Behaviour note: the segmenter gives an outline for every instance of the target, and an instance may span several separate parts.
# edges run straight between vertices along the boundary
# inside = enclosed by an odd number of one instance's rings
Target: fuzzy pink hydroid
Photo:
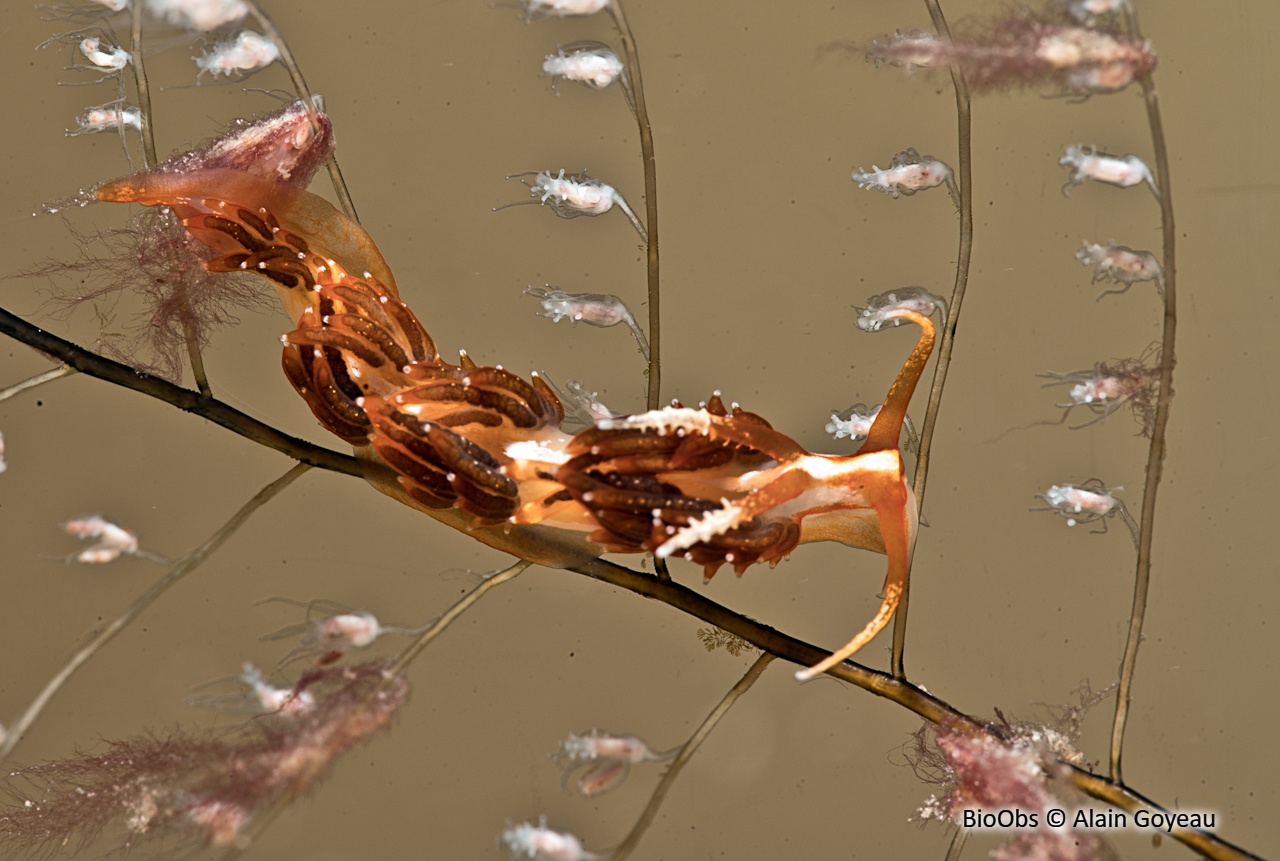
[[[1050,709],[1050,722],[1008,721],[997,708],[998,723],[991,726],[992,733],[977,733],[961,728],[928,724],[915,734],[906,749],[907,759],[919,778],[941,789],[919,809],[919,818],[960,824],[964,810],[1013,811],[1037,815],[1037,826],[1006,832],[1010,838],[991,853],[997,861],[1096,861],[1115,857],[1111,849],[1096,833],[1078,831],[1069,826],[1054,829],[1046,824],[1045,812],[1052,807],[1068,810],[1088,805],[1065,779],[1066,764],[1087,767],[1082,753],[1075,747],[1088,711],[1110,695],[1111,687],[1095,692],[1087,682],[1081,682],[1076,703]]]
[[[210,253],[189,235],[170,212],[150,208],[132,215],[125,226],[89,235],[70,229],[79,247],[79,257],[71,262],[51,261],[23,272],[24,276],[48,279],[50,297],[46,305],[52,315],[63,319],[82,306],[93,311],[101,328],[95,349],[134,368],[177,382],[181,376],[188,334],[204,347],[215,329],[239,324],[238,311],[266,311],[274,306],[275,295],[264,292],[256,277],[234,273],[209,273],[203,266]]]
[[[151,838],[226,846],[241,845],[254,818],[281,799],[295,797],[314,787],[338,756],[389,724],[396,711],[408,698],[409,684],[403,676],[387,676],[384,661],[319,669],[300,679],[294,693],[307,692],[314,700],[307,708],[290,709],[256,718],[225,735],[177,729],[106,743],[106,750],[12,771],[9,790],[15,802],[0,811],[0,844],[8,853],[36,855],[54,851],[67,844],[87,845],[109,829],[124,828],[124,849]],[[27,791],[20,791],[14,781],[26,782]]]
[[[991,852],[995,861],[1096,861],[1113,857],[1110,847],[1095,834],[1069,828],[1050,828],[1044,814],[1051,808],[1071,809],[1078,805],[1064,802],[1060,795],[1070,791],[1066,782],[1059,779],[1063,767],[1057,761],[1079,762],[1080,754],[1073,748],[1071,735],[1060,730],[1028,724],[1005,725],[1009,738],[942,726],[927,729],[916,736],[915,744],[908,757],[917,774],[928,782],[942,786],[943,793],[930,799],[920,810],[921,818],[942,820],[960,824],[964,810],[980,810],[989,814],[1004,810],[1037,815],[1036,825],[1008,832],[1011,838]]]
[[[265,310],[274,306],[274,294],[263,290],[261,280],[235,273],[209,273],[203,266],[212,253],[192,237],[171,213],[157,209],[135,213],[124,226],[89,235],[71,229],[81,254],[71,262],[51,261],[21,274],[49,280],[51,297],[48,304],[55,317],[64,317],[85,306],[96,314],[102,331],[94,347],[119,361],[176,382],[180,377],[189,338],[205,347],[215,329],[237,324],[240,310]],[[334,149],[332,124],[325,114],[295,102],[255,121],[238,121],[220,136],[158,164],[154,172],[179,174],[208,169],[234,169],[304,189]]]
[[[969,86],[976,92],[1013,87],[1050,87],[1059,92],[1080,95],[1115,92],[1125,88],[1139,75],[1152,71],[1158,59],[1151,43],[1134,41],[1123,34],[1103,28],[1081,26],[1054,16],[1022,9],[995,20],[962,22],[950,39],[919,31],[900,32],[882,41],[874,41],[866,53],[870,60],[911,68],[945,68],[953,64],[963,69]]]

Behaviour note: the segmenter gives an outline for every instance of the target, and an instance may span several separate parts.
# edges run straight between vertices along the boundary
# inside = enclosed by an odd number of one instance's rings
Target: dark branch
[[[164,401],[310,465],[358,476],[366,475],[367,467],[355,458],[315,446],[282,433],[222,403],[95,354],[43,330],[0,308],[0,331],[49,355],[78,371]],[[784,660],[807,668],[828,656],[829,652],[739,614],[671,580],[664,580],[596,558],[571,570],[665,604],[721,628]],[[1000,737],[1000,727],[969,716],[909,682],[847,660],[828,671],[830,675],[899,704],[935,724],[962,726]],[[1074,783],[1089,795],[1132,809],[1141,805],[1153,810],[1159,807],[1128,788],[1076,768],[1071,775]],[[1213,859],[1248,859],[1257,857],[1209,833],[1176,831],[1171,835]]]
[[[276,450],[302,463],[354,476],[365,476],[369,469],[355,458],[307,442],[283,433],[214,398],[205,396],[94,353],[43,330],[0,307],[0,334],[5,334],[52,357],[77,371],[166,402],[182,410],[205,418],[255,442]]]

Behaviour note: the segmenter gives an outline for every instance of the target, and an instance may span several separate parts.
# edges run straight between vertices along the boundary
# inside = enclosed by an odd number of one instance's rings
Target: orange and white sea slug
[[[194,164],[188,159],[180,170],[160,168],[107,183],[96,190],[99,200],[169,206],[190,234],[214,251],[207,270],[253,272],[272,282],[296,328],[282,337],[284,371],[322,425],[347,442],[370,466],[367,478],[380,490],[496,548],[542,564],[563,568],[611,551],[683,558],[702,564],[707,578],[726,563],[740,573],[756,562],[776,563],[800,544],[827,539],[888,554],[889,567],[881,609],[852,642],[813,672],[825,669],[867,643],[891,618],[902,590],[917,526],[916,508],[897,445],[908,403],[934,344],[933,321],[909,307],[882,310],[885,320],[915,322],[922,334],[891,388],[862,448],[855,455],[814,455],[755,414],[715,397],[696,408],[679,406],[600,421],[574,435],[560,429],[565,414],[554,391],[535,374],[528,381],[500,367],[477,367],[464,353],[458,365],[442,361],[430,336],[400,298],[393,275],[368,233],[325,201],[267,171]]]

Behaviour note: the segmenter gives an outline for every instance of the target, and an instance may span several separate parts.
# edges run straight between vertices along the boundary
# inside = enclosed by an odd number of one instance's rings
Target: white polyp
[[[105,564],[115,560],[121,555],[121,551],[116,548],[100,545],[94,545],[82,551],[74,557],[77,561],[83,564]]]
[[[1067,402],[1058,404],[1069,411],[1077,406],[1086,406],[1097,416],[1092,420],[1072,428],[1077,429],[1103,420],[1125,403],[1132,402],[1145,424],[1149,406],[1148,399],[1157,374],[1156,370],[1144,366],[1137,360],[1126,360],[1113,367],[1099,362],[1091,369],[1067,373],[1045,372],[1038,376],[1052,380],[1045,386],[1070,385]]]
[[[193,58],[201,73],[208,73],[216,77],[221,74],[230,76],[236,73],[256,71],[269,65],[279,59],[280,55],[279,47],[267,36],[251,30],[243,30],[231,39],[218,43],[200,56]]]
[[[864,404],[858,403],[839,412],[832,412],[831,420],[825,427],[825,431],[835,439],[850,438],[855,441],[864,440],[869,434],[870,429],[883,405],[879,403],[868,409]]]
[[[1114,504],[1113,500],[1103,502],[1100,495],[1096,493],[1091,493],[1086,497],[1083,491],[1070,485],[1061,486],[1053,485],[1044,494],[1044,500],[1056,509],[1080,513],[1087,504],[1091,508],[1101,508],[1104,513]]]
[[[603,857],[587,851],[576,836],[567,832],[557,832],[547,827],[545,817],[540,817],[537,824],[526,822],[503,831],[500,839],[513,859],[537,859],[541,861],[589,861]]]
[[[1155,255],[1148,251],[1137,250],[1108,241],[1106,246],[1084,241],[1074,256],[1084,265],[1095,267],[1092,282],[1110,282],[1125,285],[1117,289],[1104,291],[1098,298],[1113,293],[1123,293],[1135,283],[1143,281],[1155,281],[1159,292],[1163,296],[1163,269]]]
[[[528,20],[541,17],[561,17],[590,15],[605,9],[609,4],[609,0],[522,0]]]
[[[602,794],[620,784],[627,776],[632,765],[648,761],[659,761],[671,758],[678,751],[655,752],[640,738],[632,736],[621,736],[593,730],[581,735],[571,733],[553,757],[564,771],[562,783],[585,766],[575,783],[584,796],[591,797]]]
[[[1094,479],[1082,485],[1053,485],[1039,497],[1046,502],[1051,510],[1066,518],[1069,526],[1097,521],[1119,511],[1126,518],[1121,501],[1115,497],[1114,492],[1124,488],[1120,487],[1109,489],[1098,480]]]
[[[1116,376],[1099,373],[1088,379],[1074,385],[1069,390],[1068,395],[1071,402],[1076,405],[1083,405],[1097,403],[1104,403],[1124,397],[1128,394],[1123,380]]]
[[[262,674],[253,664],[247,662],[242,665],[241,681],[250,689],[262,712],[271,714],[282,713],[296,716],[310,709],[314,704],[314,697],[307,691],[296,693],[290,689],[277,688],[267,683]]]
[[[616,200],[616,193],[613,187],[597,179],[587,179],[584,174],[580,174],[577,179],[565,177],[565,170],[561,168],[555,178],[547,170],[536,175],[532,188],[533,194],[540,197],[541,202],[545,204],[548,200],[553,198],[570,209],[584,215],[597,216],[608,212],[613,206]]]
[[[615,52],[606,46],[601,45],[573,50],[567,53],[563,47],[555,54],[547,55],[542,65],[543,74],[584,84],[595,89],[604,89],[617,82],[623,71],[623,64]]]
[[[579,380],[567,380],[563,390],[544,374],[539,375],[553,389],[560,401],[565,413],[565,424],[578,424],[590,426],[600,420],[613,418],[622,415],[611,409],[599,400],[597,392],[588,391]]]
[[[320,621],[317,633],[324,644],[340,647],[344,645],[359,649],[369,646],[384,632],[375,615],[365,611],[335,615]]]
[[[1093,145],[1068,145],[1058,164],[1071,168],[1071,174],[1061,190],[1066,197],[1072,189],[1088,180],[1092,180],[1125,188],[1135,186],[1145,182],[1158,197],[1159,191],[1150,168],[1136,155],[1113,156],[1098,150]]]
[[[562,744],[558,755],[568,760],[585,761],[600,759],[615,759],[634,764],[658,758],[642,739],[632,736],[619,736],[594,730],[582,735],[570,733],[568,737]]]
[[[568,396],[594,422],[604,418],[611,418],[620,414],[611,409],[598,398],[598,392],[588,392],[580,381],[571,379],[566,381],[565,386]]]
[[[124,128],[141,130],[141,113],[137,107],[129,106],[121,108],[109,106],[100,106],[88,110],[76,119],[79,129],[67,132],[68,136],[74,136]]]
[[[1086,22],[1091,22],[1100,17],[1108,15],[1122,15],[1132,10],[1131,0],[1067,0],[1066,7],[1068,15],[1077,21]]]
[[[891,49],[891,56],[883,60],[891,65],[897,66],[910,70],[920,67],[925,68],[935,67],[944,62],[940,57],[950,42],[937,35],[917,30],[912,30],[905,33],[898,29],[886,45],[874,40],[871,46],[873,50],[887,48]]]
[[[556,322],[566,318],[576,322],[585,322],[589,325],[600,327],[611,327],[628,319],[631,315],[624,302],[618,296],[601,294],[573,294],[562,291],[550,285],[542,286],[531,285],[524,290],[524,294],[533,296],[539,300],[542,310],[538,315]]]
[[[873,163],[871,171],[866,171],[861,168],[853,171],[851,178],[861,188],[874,188],[895,198],[904,195],[909,196],[919,191],[952,182],[952,171],[945,163],[930,156],[922,156],[912,147],[894,155],[889,167],[882,169]]]
[[[595,217],[610,211],[615,205],[624,213],[644,243],[648,241],[647,229],[617,190],[600,180],[589,178],[584,171],[574,176],[566,177],[564,169],[560,169],[555,177],[548,171],[511,174],[507,178],[535,175],[532,184],[521,179],[541,205],[549,205],[560,218],[572,218],[583,216]],[[495,207],[495,211],[534,201],[523,201]]]
[[[173,26],[203,32],[209,31],[244,18],[249,13],[249,5],[243,0],[144,0],[144,4],[149,11],[163,18]]]
[[[946,309],[946,301],[919,287],[907,287],[893,290],[868,298],[868,307],[853,306],[860,313],[856,323],[861,330],[871,332],[878,331],[888,322],[898,325],[902,322],[898,312],[905,310],[913,311],[927,317],[931,316],[935,310],[941,308],[945,323]]]
[[[79,47],[81,52],[92,64],[100,69],[108,71],[120,71],[131,61],[131,55],[121,47],[113,47],[107,46],[105,51],[102,41],[98,37],[88,36],[81,41]]]
[[[118,558],[121,554],[130,555],[139,552],[139,542],[137,537],[132,531],[113,523],[98,515],[93,515],[71,520],[64,524],[64,530],[69,534],[81,539],[95,539],[96,543],[76,556],[77,561],[87,564],[104,564]]]

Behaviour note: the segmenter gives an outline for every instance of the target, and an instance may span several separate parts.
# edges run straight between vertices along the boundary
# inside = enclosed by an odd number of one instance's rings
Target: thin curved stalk
[[[40,373],[0,390],[0,402],[15,396],[21,392],[41,385],[64,376],[74,374],[76,370],[66,365],[60,364],[49,370]]]
[[[647,410],[657,409],[661,401],[660,389],[661,380],[660,282],[658,216],[658,204],[654,142],[647,110],[636,43],[620,0],[613,0],[607,8],[619,32],[624,55],[626,90],[636,118],[640,137],[645,189],[647,286],[648,290],[648,334],[649,342]]]
[[[268,38],[276,45],[280,55],[279,60],[286,70],[297,94],[312,118],[316,109],[311,92],[301,71],[284,37],[256,2],[248,2],[249,13]],[[347,217],[359,223],[359,219],[351,195],[341,171],[335,154],[331,154],[325,163],[340,207]]]
[[[532,563],[524,560],[519,560],[507,568],[488,576],[473,589],[456,602],[396,658],[388,671],[388,675],[395,675],[403,672],[417,655],[483,596],[490,590],[514,578],[530,567]]]
[[[1163,243],[1164,295],[1163,322],[1159,364],[1159,387],[1148,455],[1141,512],[1133,600],[1128,633],[1122,662],[1110,743],[1110,774],[1113,781],[1122,782],[1122,752],[1138,649],[1141,643],[1149,588],[1156,504],[1167,447],[1166,434],[1172,395],[1177,321],[1176,308],[1176,238],[1170,165],[1157,92],[1151,73],[1144,73],[1139,78],[1150,128],[1159,184]],[[1140,39],[1136,17],[1130,17],[1130,31],[1133,38]]]
[[[181,316],[185,343],[194,381],[200,394],[205,397],[212,397],[212,392],[203,360],[199,339],[190,323],[191,315],[186,296],[179,293],[185,312]]]
[[[956,101],[957,125],[957,162],[960,207],[960,219],[957,262],[953,290],[949,300],[925,416],[922,424],[913,487],[919,511],[923,508],[932,443],[944,388],[954,346],[956,329],[967,286],[971,264],[974,228],[973,217],[971,128],[972,124],[971,102],[968,86],[959,67],[954,65],[950,69]],[[908,569],[894,623],[891,663],[894,676],[905,679],[904,657],[910,590],[910,565]],[[951,34],[938,0],[924,0],[938,34],[949,39]]]
[[[751,688],[774,659],[773,655],[763,652],[741,678],[710,713],[686,743],[682,746],[652,794],[648,803],[628,835],[609,855],[609,861],[622,861],[631,855],[653,822],[667,795],[685,767],[702,744],[737,700]]]
[[[0,748],[0,760],[7,759],[47,705],[74,673],[166,592],[199,566],[216,551],[260,508],[310,468],[307,464],[297,464],[282,476],[263,488],[248,501],[218,530],[203,544],[176,562],[173,568],[136,599],[120,616],[100,631],[70,658],[66,665],[50,680],[24,712],[11,726]]]
[[[142,15],[140,9],[135,9],[131,21],[131,37],[130,64],[132,68],[138,100],[140,119],[140,131],[144,155],[144,168],[149,169],[158,162],[153,129],[151,128],[152,112],[148,79],[146,75],[142,41]]]
[[[142,34],[142,9],[135,9],[132,14],[131,29],[131,60],[139,108],[140,128],[144,157],[144,168],[149,169],[158,163],[157,151],[152,123],[152,109],[148,79],[145,68]],[[182,303],[183,313],[179,314],[193,378],[201,394],[208,397],[212,394],[204,364],[199,339],[190,321],[192,316],[185,294],[178,293],[177,297]]]

